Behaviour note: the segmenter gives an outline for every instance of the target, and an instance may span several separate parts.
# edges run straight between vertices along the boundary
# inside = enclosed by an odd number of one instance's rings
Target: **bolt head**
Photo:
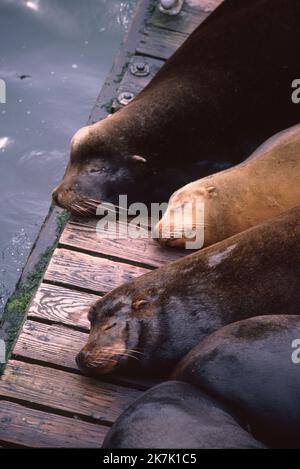
[[[145,69],[145,63],[143,62],[140,62],[136,63],[136,66],[137,70],[142,71]]]
[[[177,2],[177,0],[161,0],[161,5],[164,9],[168,9],[167,10],[172,8],[176,6]]]
[[[119,103],[123,105],[126,105],[134,99],[134,94],[132,92],[126,91],[119,94],[118,99]]]

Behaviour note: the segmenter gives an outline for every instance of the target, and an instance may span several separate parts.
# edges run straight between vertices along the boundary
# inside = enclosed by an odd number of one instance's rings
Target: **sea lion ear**
[[[143,299],[139,299],[141,300],[134,300],[132,303],[132,309],[135,310],[136,310],[148,304],[148,301]]]
[[[204,195],[208,197],[212,197],[216,195],[217,189],[216,191],[216,187],[212,186],[211,186],[204,188]]]
[[[144,157],[137,155],[133,155],[132,154],[131,159],[138,162],[147,163],[147,161]]]

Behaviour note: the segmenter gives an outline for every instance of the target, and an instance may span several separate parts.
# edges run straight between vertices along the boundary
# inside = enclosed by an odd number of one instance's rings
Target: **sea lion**
[[[170,198],[167,210],[156,227],[156,233],[161,244],[176,247],[185,247],[187,243],[195,239],[196,229],[204,230],[204,241],[203,246],[208,246],[245,230],[259,223],[282,213],[300,203],[300,124],[285,132],[282,132],[266,142],[245,162],[233,168],[226,170],[191,183],[176,191]],[[204,210],[204,222],[199,224],[197,205]]]
[[[100,201],[106,201],[119,205],[119,194],[127,194],[129,203],[138,201],[145,203],[167,201],[172,192],[186,183],[243,161],[248,156],[264,141],[279,131],[300,122],[300,107],[292,103],[292,82],[300,73],[298,57],[300,53],[300,4],[298,0],[225,0],[191,35],[166,63],[143,91],[125,107],[108,118],[79,130],[72,139],[70,160],[63,180],[53,193],[54,202],[81,216],[95,214],[95,208]]]
[[[135,364],[137,368],[155,374],[165,374],[192,348],[213,332],[230,323],[257,315],[259,311],[266,315],[284,311],[285,314],[298,314],[300,306],[300,206],[284,214],[210,247],[206,248],[137,278],[119,287],[106,295],[91,308],[88,314],[91,324],[91,331],[87,343],[77,357],[78,366],[87,373],[102,374],[124,369],[128,370]]]
[[[239,415],[243,420],[247,422],[256,438],[263,441],[269,446],[276,447],[300,448],[300,407],[299,403],[300,387],[300,316],[273,315],[257,317],[237,322],[221,329],[210,336],[198,346],[193,349],[179,364],[173,375],[174,379],[188,382],[198,386],[227,405]],[[293,347],[298,340],[298,351]]]
[[[196,388],[186,383],[172,381],[163,383],[149,390],[128,407],[125,411],[117,420],[106,436],[102,447],[114,449],[119,448],[145,448],[154,449],[158,448],[187,449],[235,449],[240,448],[261,449],[265,446],[256,440],[243,428],[238,418],[221,404]],[[186,455],[186,462],[192,463],[188,460]]]

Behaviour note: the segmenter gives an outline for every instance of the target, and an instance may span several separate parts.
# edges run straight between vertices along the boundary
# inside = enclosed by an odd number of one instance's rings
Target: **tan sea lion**
[[[153,202],[165,202],[176,189],[193,180],[243,161],[264,141],[279,131],[300,122],[300,107],[292,103],[292,81],[300,75],[300,64],[298,58],[300,54],[300,4],[298,0],[225,0],[190,36],[160,70],[147,87],[125,107],[108,118],[79,130],[72,140],[70,160],[63,180],[53,193],[54,201],[61,206],[81,216],[94,214],[98,202],[108,201],[119,205],[119,194],[127,194],[129,203],[138,201],[149,204]]]
[[[279,447],[300,448],[300,407],[299,403],[300,387],[300,316],[272,315],[252,318],[231,324],[214,333],[191,351],[179,364],[173,375],[173,379],[186,381],[197,386],[228,406],[248,425],[255,437],[273,447]]]
[[[77,357],[78,366],[87,373],[103,374],[136,366],[139,372],[143,370],[156,374],[165,374],[185,355],[196,345],[213,332],[228,324],[263,313],[267,315],[277,313],[298,314],[300,306],[300,206],[282,215],[241,233],[203,250],[198,251],[175,262],[133,280],[119,287],[106,295],[91,308],[88,315],[91,323],[91,329],[88,341]]]
[[[263,144],[246,162],[234,167],[191,183],[176,191],[170,198],[168,208],[164,215],[156,227],[156,234],[160,236],[158,240],[164,245],[178,247],[185,247],[187,241],[195,240],[195,229],[203,230],[203,223],[199,224],[199,213],[196,208],[197,204],[203,204],[204,212],[204,246],[208,246],[245,230],[300,204],[300,124],[275,136]],[[191,207],[183,215],[184,207]]]
[[[163,383],[149,390],[128,407],[115,423],[108,433],[102,447],[107,449],[126,448],[144,448],[155,449],[159,448],[188,449],[263,449],[264,445],[256,440],[242,427],[240,419],[219,402],[187,383],[170,381]],[[192,455],[186,454],[181,461],[187,464],[195,462]],[[174,461],[178,462],[178,455]]]

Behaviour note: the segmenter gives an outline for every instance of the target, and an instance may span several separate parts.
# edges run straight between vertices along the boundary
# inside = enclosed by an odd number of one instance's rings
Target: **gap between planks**
[[[57,249],[45,277],[46,281],[64,286],[58,286],[42,283],[29,309],[28,317],[14,351],[14,355],[24,361],[11,360],[0,383],[1,402],[0,443],[18,447],[100,447],[107,430],[105,426],[69,417],[74,415],[89,420],[110,424],[130,401],[138,396],[139,392],[134,389],[97,381],[80,375],[74,362],[74,358],[77,352],[85,342],[89,326],[86,317],[87,310],[92,302],[96,301],[99,295],[138,275],[172,260],[173,252],[165,255],[159,252],[157,244],[147,248],[141,243],[133,249],[131,243],[120,243],[116,252],[116,240],[111,243],[103,240],[96,247],[95,240],[89,236],[90,246],[84,246],[79,235],[70,232],[68,224],[59,245],[66,249]],[[137,53],[165,60],[178,48],[188,35],[204,18],[203,12],[197,14],[184,8],[182,15],[171,24],[168,19],[158,28],[159,17],[155,13],[150,24],[144,29],[143,36],[137,48]],[[84,282],[77,261],[82,261],[89,275],[88,282]],[[109,282],[93,275],[93,268],[99,268],[103,278],[108,274]],[[29,362],[35,359],[37,349],[44,352],[39,356],[40,365]],[[11,399],[44,409],[29,408],[16,402],[10,402],[4,399]],[[69,281],[71,268],[75,272],[76,282]],[[121,262],[131,264],[136,262],[138,266],[121,267]],[[61,308],[57,308],[56,295],[62,300]],[[111,259],[94,260],[97,254]],[[204,5],[210,1],[198,0]],[[81,327],[82,331],[74,330],[75,327]],[[37,321],[49,321],[48,325]],[[65,352],[62,361],[60,352]],[[90,293],[79,292],[87,289]],[[44,410],[55,412],[50,414]],[[158,53],[153,50],[156,46]],[[157,62],[158,69],[161,63]]]
[[[116,224],[116,231],[122,234],[122,238],[116,238],[115,233],[111,230],[105,231],[105,237],[95,230],[99,219],[93,219],[81,221],[79,226],[77,219],[72,219],[66,226],[60,238],[59,245],[66,248],[79,250],[96,255],[113,257],[117,261],[121,261],[146,268],[151,268],[160,267],[166,263],[174,261],[187,254],[185,250],[175,250],[171,248],[162,247],[158,242],[151,238],[149,230],[139,229],[140,238],[133,239],[129,239],[127,234],[128,224],[123,233],[124,225]]]
[[[38,365],[14,360],[10,360],[0,383],[0,393],[2,398],[14,400],[40,409],[49,412],[63,413],[62,415],[71,417],[76,416],[91,422],[110,426],[125,409],[131,403],[140,396],[141,392],[135,389],[121,387],[115,384],[104,382],[85,376],[65,372]]]
[[[24,325],[18,340],[13,351],[13,358],[20,360],[42,365],[77,374],[81,374],[76,364],[75,359],[76,355],[86,343],[87,339],[87,333],[57,325],[51,325],[29,320],[27,320]],[[100,381],[115,383],[127,387],[133,387],[137,389],[146,389],[158,382],[157,380],[140,378],[135,376],[110,375],[104,378]],[[39,350],[38,358],[36,351]]]
[[[24,448],[101,448],[103,441],[108,430],[107,427],[78,420],[29,408],[16,403],[0,400],[0,443],[5,446]]]

